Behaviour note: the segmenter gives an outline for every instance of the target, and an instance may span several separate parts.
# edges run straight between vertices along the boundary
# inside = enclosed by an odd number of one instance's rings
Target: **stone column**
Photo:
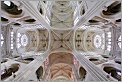
[[[79,80],[79,77],[78,72],[74,65],[72,65],[72,69],[74,73],[75,77],[75,81]]]
[[[11,78],[6,80],[7,81],[8,80],[17,82],[15,81],[23,81],[21,82],[27,81],[29,77],[33,77],[33,74],[35,74],[36,70],[42,65],[44,60],[48,55],[48,53],[45,53],[39,56],[34,60],[31,62],[26,66],[19,70],[15,78]]]
[[[83,54],[77,53],[78,52],[73,52],[74,56],[79,60],[79,62],[86,70],[88,72],[92,75],[90,76],[93,76],[93,80],[96,81],[117,81],[115,79],[110,76],[108,79],[107,76],[109,74],[107,74],[103,71],[97,67],[94,65],[96,64],[94,64],[84,57]]]

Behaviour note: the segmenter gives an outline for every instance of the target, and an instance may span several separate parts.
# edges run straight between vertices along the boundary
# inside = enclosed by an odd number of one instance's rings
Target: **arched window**
[[[105,33],[103,33],[102,36],[103,40],[102,41],[103,45],[102,43],[101,49],[105,49],[105,42],[104,44],[105,38]]]
[[[23,47],[27,46],[28,42],[28,38],[26,34],[17,33],[17,48],[20,48],[21,46],[25,46]]]
[[[111,40],[111,32],[107,32],[107,50],[110,51],[111,51],[111,43],[112,45]]]
[[[110,51],[111,49],[111,45],[107,45],[107,50]]]
[[[21,33],[17,33],[16,44],[17,42],[17,48],[20,48],[21,47],[20,40],[21,35],[22,37]]]
[[[13,31],[10,33],[11,39],[11,49],[15,48],[14,47],[14,43],[13,40],[14,36],[14,32]]]
[[[109,37],[111,37],[111,32],[107,32],[107,37],[111,38]]]
[[[1,46],[2,46],[4,42],[4,38],[2,34],[1,35]]]
[[[96,48],[100,48],[102,43],[102,37],[99,35],[95,35],[94,40],[94,45]]]
[[[120,35],[117,42],[118,42],[119,49],[120,47],[121,49],[121,36]]]
[[[21,44],[22,46],[26,46],[28,43],[28,38],[25,34],[21,36]]]

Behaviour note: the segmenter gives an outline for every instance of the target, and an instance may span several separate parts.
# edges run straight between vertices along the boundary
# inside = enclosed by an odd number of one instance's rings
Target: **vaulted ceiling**
[[[52,27],[55,28],[72,28],[73,26],[73,20],[74,22],[73,18],[74,10],[70,1],[55,1],[52,7],[51,12],[51,18],[50,22]]]
[[[38,59],[38,57],[43,59],[46,58],[48,59],[49,69],[48,75],[47,75],[49,79],[53,80],[62,79],[69,80],[73,80],[75,75],[73,75],[73,71],[74,61],[75,58],[73,54],[70,54],[74,51],[78,52],[79,53],[85,53],[88,55],[92,55],[91,52],[93,52],[98,55],[99,54],[106,54],[117,58],[120,59],[121,49],[121,30],[120,26],[121,20],[120,16],[121,8],[121,2],[119,1],[106,1],[108,0],[100,1],[95,1],[93,0],[87,1],[81,0],[83,1],[1,1],[1,27],[2,25],[1,32],[1,48],[2,57],[9,57],[20,56],[24,55],[24,57],[28,57],[30,54]],[[103,61],[101,61],[97,62],[97,59],[88,59],[97,65],[103,63]],[[86,72],[84,68],[81,68],[81,73],[83,70],[83,74],[81,74],[81,79],[83,80],[85,78]]]

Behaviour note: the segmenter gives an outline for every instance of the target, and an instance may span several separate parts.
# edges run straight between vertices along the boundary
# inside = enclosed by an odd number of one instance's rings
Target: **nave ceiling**
[[[121,1],[106,1],[108,0],[100,1],[96,1],[92,0],[86,1],[82,0],[80,1],[1,1],[1,51],[3,62],[7,62],[5,64],[19,63],[19,66],[14,68],[22,69],[26,69],[21,74],[21,71],[16,70],[17,77],[12,79],[12,71],[8,68],[9,73],[5,72],[3,76],[2,75],[2,80],[20,81],[33,79],[34,77],[38,80],[71,80],[75,81],[80,80],[80,81],[95,80],[120,80],[120,74],[121,72],[119,66],[121,58],[121,24],[120,26],[121,20],[120,16],[121,14]],[[33,78],[30,78],[28,74],[32,73]],[[107,74],[111,74],[111,77],[109,78],[106,77]],[[107,66],[105,65],[109,65],[109,70],[106,70]],[[6,65],[13,69],[12,66]],[[2,69],[6,66],[2,65]],[[10,79],[9,76],[4,75],[6,74],[10,75]],[[26,67],[29,69],[27,71]],[[33,72],[32,69],[30,69],[33,68]],[[93,75],[96,74],[96,76]]]

